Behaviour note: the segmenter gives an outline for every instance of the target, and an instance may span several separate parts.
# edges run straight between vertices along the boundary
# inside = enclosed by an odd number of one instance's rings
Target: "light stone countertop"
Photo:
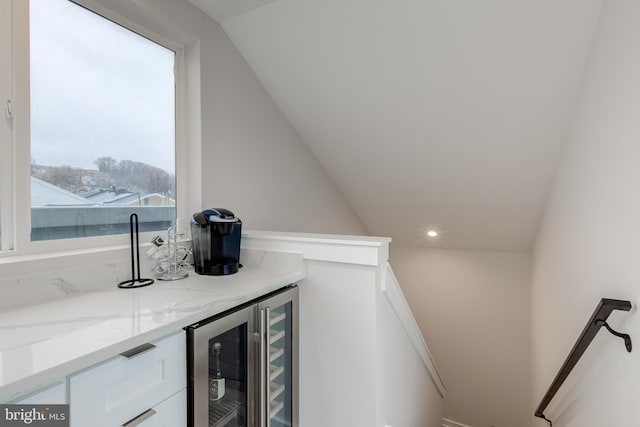
[[[0,312],[0,401],[7,401],[62,379],[68,375],[115,356],[124,351],[175,332],[186,326],[254,299],[304,278],[304,264],[301,254],[252,250],[244,250],[241,261],[244,266],[238,273],[227,276],[200,276],[191,271],[189,278],[171,282],[156,281],[152,286],[135,289],[119,289],[114,285],[109,288],[87,292],[71,292],[65,297]],[[59,286],[58,282],[50,286]]]

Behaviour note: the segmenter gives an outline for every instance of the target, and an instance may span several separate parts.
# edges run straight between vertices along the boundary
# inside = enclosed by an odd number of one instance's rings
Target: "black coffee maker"
[[[240,243],[242,223],[230,210],[219,208],[212,208],[194,214],[190,222],[193,246],[193,255],[196,273],[204,275],[226,275],[236,273],[239,268]]]

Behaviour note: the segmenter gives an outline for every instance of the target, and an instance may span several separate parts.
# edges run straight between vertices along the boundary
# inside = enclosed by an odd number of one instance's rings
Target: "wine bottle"
[[[211,357],[214,358],[215,363],[214,368],[214,372],[212,376],[210,376],[209,383],[209,392],[210,400],[215,401],[221,399],[225,394],[225,380],[222,375],[220,367],[220,355],[222,344],[216,341],[211,347]]]

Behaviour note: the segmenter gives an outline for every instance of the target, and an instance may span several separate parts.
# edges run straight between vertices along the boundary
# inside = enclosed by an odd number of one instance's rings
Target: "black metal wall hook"
[[[547,417],[543,414],[539,417],[541,418],[549,424],[549,427],[553,427],[552,421],[550,419],[546,418]]]
[[[630,336],[627,334],[618,332],[612,329],[605,320],[598,319],[594,322],[596,326],[600,327],[604,326],[612,335],[622,338],[624,340],[625,346],[628,352],[632,352],[632,342]]]

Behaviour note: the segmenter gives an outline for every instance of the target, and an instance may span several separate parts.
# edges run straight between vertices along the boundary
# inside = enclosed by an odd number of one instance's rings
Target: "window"
[[[130,213],[138,213],[140,232],[164,230],[176,223],[177,87],[176,73],[182,49],[124,19],[102,10],[109,2],[77,1],[100,9],[100,15],[70,0],[34,0],[24,1],[0,0],[0,57],[3,75],[13,75],[13,79],[2,79],[0,90],[3,99],[17,107],[12,118],[8,114],[0,135],[0,250],[42,248],[45,241],[65,239],[66,248],[95,246],[97,242],[127,242],[128,238],[97,237],[128,234]],[[96,237],[89,243],[75,243],[86,237]]]
[[[141,230],[167,229],[175,221],[175,52],[67,0],[30,0],[30,17],[31,241],[113,234],[129,232],[129,217],[132,212],[138,212]]]

